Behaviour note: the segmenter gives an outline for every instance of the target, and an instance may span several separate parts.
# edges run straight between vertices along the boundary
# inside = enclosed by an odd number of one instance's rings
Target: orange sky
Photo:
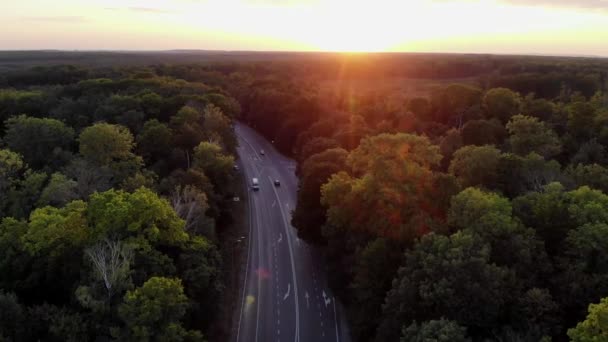
[[[256,50],[401,51],[466,52],[586,55],[608,55],[608,0],[285,0],[62,0],[23,0],[5,2],[0,13],[0,49],[117,49],[140,50],[185,49]]]

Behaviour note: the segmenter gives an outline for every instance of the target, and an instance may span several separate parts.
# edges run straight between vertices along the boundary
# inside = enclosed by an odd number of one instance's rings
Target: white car
[[[260,150],[260,155],[264,156],[265,154],[264,150],[262,150],[264,149]]]
[[[277,179],[274,180],[274,185],[276,186],[280,186],[281,182],[280,184],[280,181]]]

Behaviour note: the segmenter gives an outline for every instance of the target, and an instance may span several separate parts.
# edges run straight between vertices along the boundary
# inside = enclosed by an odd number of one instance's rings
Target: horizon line
[[[342,51],[320,50],[239,50],[217,49],[201,49],[176,48],[172,49],[0,49],[0,53],[9,52],[42,52],[91,53],[101,52],[112,53],[130,53],[134,54],[139,53],[206,53],[288,53],[311,54],[319,53],[324,54],[348,54],[371,55],[407,54],[432,55],[477,55],[500,56],[527,57],[559,57],[582,58],[598,58],[603,59],[608,58],[608,55],[570,54],[534,53],[536,54],[524,53],[507,53],[485,52],[454,52],[448,51],[444,52],[416,51]]]

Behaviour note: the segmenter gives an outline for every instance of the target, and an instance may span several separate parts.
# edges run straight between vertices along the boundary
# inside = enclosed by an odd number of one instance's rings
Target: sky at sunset
[[[0,49],[140,50],[193,49],[224,50],[381,51],[468,52],[579,55],[608,55],[608,0],[336,0],[108,0],[24,0],[18,1],[0,0]]]

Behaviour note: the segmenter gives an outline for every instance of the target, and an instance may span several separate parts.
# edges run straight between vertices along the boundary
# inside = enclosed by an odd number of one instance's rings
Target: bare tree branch
[[[114,241],[109,239],[105,239],[84,251],[94,265],[97,275],[103,282],[108,294],[109,299],[111,297],[116,286],[120,283],[126,280],[129,274],[129,269],[132,256],[132,252],[129,247],[118,240]]]
[[[175,190],[172,196],[171,201],[173,208],[180,217],[186,221],[185,229],[190,232],[194,231],[197,227],[204,219],[205,213],[208,209],[207,198],[205,194],[192,186],[186,186],[184,187],[178,186]]]

